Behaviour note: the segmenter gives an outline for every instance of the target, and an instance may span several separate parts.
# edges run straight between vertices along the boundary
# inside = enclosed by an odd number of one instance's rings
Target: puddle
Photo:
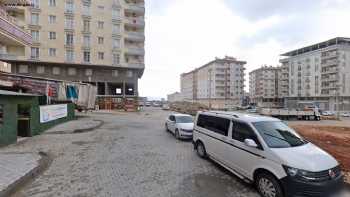
[[[174,193],[171,197],[182,197],[186,196],[197,197],[232,197],[236,196],[255,197],[259,197],[252,189],[238,181],[233,179],[228,176],[211,175],[203,174],[195,174],[195,175],[185,178],[178,189]]]

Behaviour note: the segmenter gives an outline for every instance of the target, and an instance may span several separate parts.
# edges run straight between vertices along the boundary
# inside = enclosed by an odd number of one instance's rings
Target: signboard
[[[62,118],[67,117],[68,112],[67,107],[68,109],[67,104],[63,104],[59,105],[54,105],[40,106],[40,123],[45,123]]]

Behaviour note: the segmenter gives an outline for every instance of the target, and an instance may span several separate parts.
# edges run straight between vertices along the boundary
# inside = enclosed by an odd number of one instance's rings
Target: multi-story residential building
[[[325,110],[342,110],[346,111],[350,110],[350,38],[343,38],[340,37],[295,50],[283,54],[286,58],[280,60],[284,69],[282,73],[284,76],[288,72],[288,80],[284,84],[283,93],[288,92],[288,96],[285,100],[285,106],[291,108],[296,108],[302,103],[313,103]]]
[[[167,101],[171,103],[174,102],[178,102],[183,100],[182,95],[180,92],[177,92],[167,95]]]
[[[25,6],[30,4],[30,1],[20,0],[16,0],[10,1],[0,0],[0,71],[5,72],[11,72],[11,66],[3,60],[15,60],[19,56],[23,56],[25,52],[25,46],[30,45],[32,41],[31,35],[25,30],[23,26],[24,18],[24,13],[23,8],[18,6]]]
[[[23,55],[15,60],[6,61],[12,65],[12,72],[17,74],[71,81],[76,81],[87,82],[98,85],[98,95],[108,95],[133,96],[138,95],[138,79],[143,75],[144,67],[144,45],[145,11],[144,0],[100,0],[96,1],[86,0],[32,0],[33,6],[22,10],[25,21],[24,27],[31,33],[33,39],[33,43],[31,47],[26,47]]]
[[[241,106],[244,92],[244,81],[245,61],[240,61],[231,57],[226,57],[222,59],[217,58],[214,60],[192,71],[181,75],[181,93],[184,100],[196,102],[206,105],[211,108],[216,109],[228,109],[237,106]]]
[[[283,103],[282,99],[279,96],[279,78],[281,74],[281,67],[264,66],[249,73],[249,86],[251,103],[259,107],[280,107]]]

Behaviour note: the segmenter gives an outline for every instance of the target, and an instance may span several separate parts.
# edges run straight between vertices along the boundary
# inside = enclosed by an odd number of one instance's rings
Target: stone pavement
[[[23,184],[21,183],[29,178],[30,179],[32,173],[38,169],[40,163],[41,157],[39,154],[29,153],[0,153],[0,197],[4,196],[8,196],[9,192],[14,189],[15,189],[18,184]]]
[[[88,131],[90,131],[99,127],[103,124],[103,121],[102,120],[98,120],[92,119],[86,116],[82,116],[76,120],[71,121],[61,124],[58,125],[49,129],[50,130],[45,131],[45,134],[65,134],[80,133]]]

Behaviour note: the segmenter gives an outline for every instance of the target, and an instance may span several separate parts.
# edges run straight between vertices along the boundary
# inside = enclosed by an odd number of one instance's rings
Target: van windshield
[[[300,146],[309,143],[297,134],[294,130],[289,127],[284,123],[280,121],[266,121],[264,122],[259,122],[253,123],[254,126],[258,131],[263,138],[264,140],[270,148],[284,148]]]
[[[193,118],[190,116],[176,116],[176,123],[193,123]]]

